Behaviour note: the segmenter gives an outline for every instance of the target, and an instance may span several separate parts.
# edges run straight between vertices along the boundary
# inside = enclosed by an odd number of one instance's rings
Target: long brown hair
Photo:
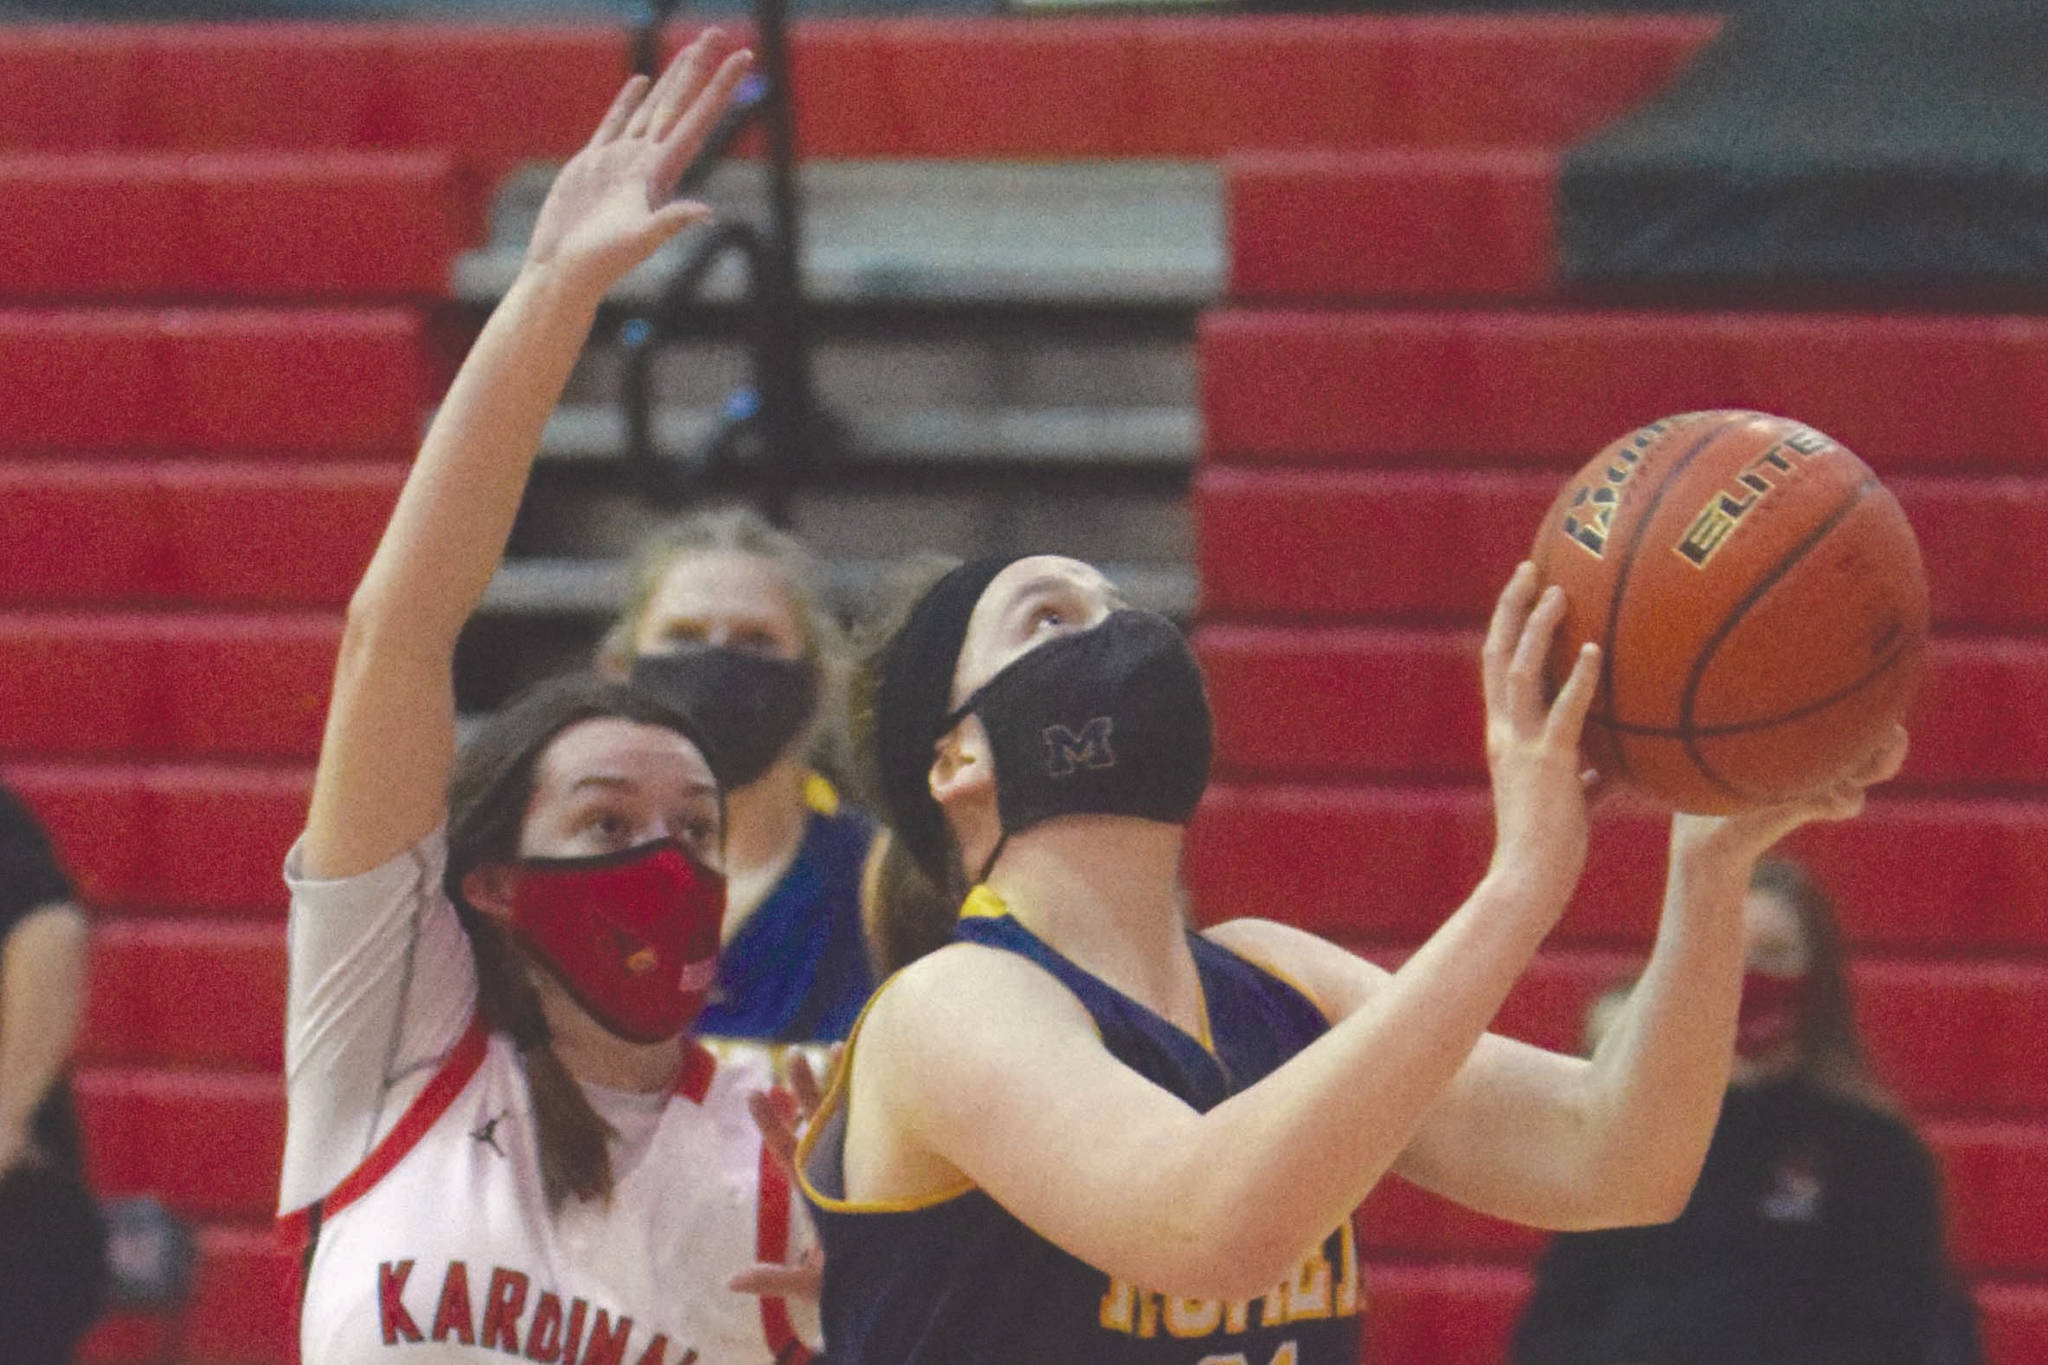
[[[1888,1111],[1898,1108],[1896,1099],[1874,1072],[1858,1031],[1843,939],[1833,901],[1804,865],[1785,857],[1770,857],[1759,862],[1751,878],[1750,891],[1774,896],[1792,910],[1799,924],[1807,956],[1808,981],[1796,1037],[1795,1074],[1818,1086]]]
[[[861,915],[871,961],[879,976],[885,977],[950,941],[960,904],[968,889],[966,874],[956,848],[948,858],[950,876],[943,886],[927,875],[901,841],[885,833],[879,854],[871,859],[862,882]],[[847,692],[847,729],[855,761],[849,774],[865,806],[884,811],[879,774],[877,707],[883,656],[923,594],[959,562],[936,554],[919,554],[897,564],[879,596],[879,605],[854,633],[856,660]]]
[[[557,735],[586,719],[618,718],[675,731],[702,749],[702,739],[685,718],[628,687],[590,674],[572,674],[535,685],[486,722],[455,759],[447,793],[447,858],[443,886],[469,936],[478,982],[478,1008],[487,1027],[510,1038],[523,1058],[534,1111],[545,1194],[550,1210],[558,1210],[569,1197],[608,1199],[614,1184],[608,1144],[614,1133],[556,1055],[529,964],[496,922],[467,903],[461,885],[466,874],[482,866],[514,862],[540,759]]]

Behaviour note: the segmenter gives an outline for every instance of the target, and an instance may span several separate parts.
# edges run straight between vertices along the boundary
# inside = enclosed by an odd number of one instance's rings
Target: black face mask
[[[690,644],[668,653],[637,656],[630,674],[631,684],[695,721],[711,745],[707,757],[722,788],[729,791],[752,784],[768,770],[812,716],[816,707],[817,671],[810,659],[784,659],[711,645]]]
[[[1128,815],[1177,825],[1189,821],[1207,784],[1212,748],[1211,720],[1200,671],[1182,633],[1164,617],[1146,611],[1118,610],[1091,629],[1060,637],[1025,654],[996,674],[946,720],[949,729],[970,712],[979,716],[992,746],[1000,825],[1006,838],[1056,816],[1084,814]]]

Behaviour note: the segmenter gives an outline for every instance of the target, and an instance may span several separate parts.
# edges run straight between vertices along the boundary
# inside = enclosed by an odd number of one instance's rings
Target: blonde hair
[[[843,702],[852,653],[847,632],[826,602],[817,560],[803,543],[747,506],[729,506],[691,513],[650,533],[637,548],[629,592],[597,649],[597,667],[611,676],[624,677],[638,651],[635,641],[662,584],[678,562],[694,554],[735,554],[760,559],[775,565],[799,628],[805,658],[817,668],[819,700],[811,747],[813,761],[836,777],[847,768]]]

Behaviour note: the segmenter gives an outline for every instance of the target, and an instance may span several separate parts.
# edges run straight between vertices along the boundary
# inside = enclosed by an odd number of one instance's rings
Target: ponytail
[[[533,1111],[546,1201],[550,1212],[557,1212],[570,1197],[608,1201],[614,1186],[609,1144],[616,1132],[595,1110],[552,1048],[550,1031],[538,995],[525,966],[498,927],[483,916],[464,911],[477,972],[480,1011],[489,1030],[504,1033],[512,1040],[524,1063]]]
[[[862,924],[876,978],[883,979],[950,941],[963,895],[934,884],[900,842],[885,829],[879,831],[863,875],[860,904]]]

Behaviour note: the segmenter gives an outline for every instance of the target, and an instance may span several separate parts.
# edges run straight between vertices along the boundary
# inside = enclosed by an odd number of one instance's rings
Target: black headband
[[[934,747],[949,715],[954,674],[974,608],[993,579],[1021,556],[982,558],[957,566],[925,592],[885,651],[876,700],[877,763],[890,826],[907,851],[937,887],[949,885],[949,838],[944,815],[928,787]]]

